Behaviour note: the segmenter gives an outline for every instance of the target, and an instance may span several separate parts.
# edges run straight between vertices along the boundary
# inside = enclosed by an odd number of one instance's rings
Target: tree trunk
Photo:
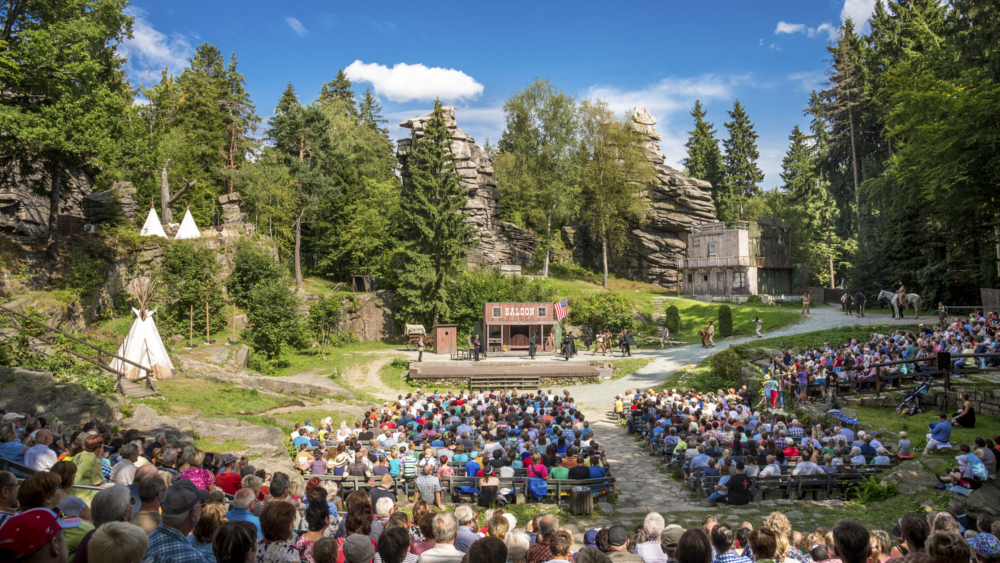
[[[551,229],[554,212],[556,208],[556,198],[553,196],[553,201],[549,212],[547,220],[546,243],[547,245],[545,253],[543,272],[543,278],[547,278],[549,269],[549,265],[551,246]]]
[[[856,215],[858,233],[860,237],[861,221],[860,193],[859,189],[858,172],[855,137],[852,111],[850,105],[848,103],[848,112],[852,150],[852,161],[853,175],[854,191],[856,203]]]
[[[168,179],[168,166],[171,159],[167,159],[162,168],[160,174],[161,221],[162,225],[166,226],[170,223],[172,223],[172,213],[169,205],[170,197]]]
[[[295,221],[294,263],[295,277],[296,286],[301,290],[303,286],[303,282],[301,270],[301,223],[302,211],[300,207],[296,212]]]
[[[832,241],[832,237],[830,223],[830,217],[826,215],[825,221],[826,225],[829,262],[829,267],[830,279],[829,286],[832,290],[835,288],[835,279],[833,255]]]
[[[59,224],[58,216],[61,197],[61,176],[62,168],[61,164],[58,160],[54,160],[51,164],[51,177],[50,204],[48,226],[47,253],[50,259],[55,259],[58,254],[59,238]]]
[[[603,271],[603,282],[602,286],[604,289],[608,289],[608,254],[607,243],[606,239],[602,241],[602,249]]]

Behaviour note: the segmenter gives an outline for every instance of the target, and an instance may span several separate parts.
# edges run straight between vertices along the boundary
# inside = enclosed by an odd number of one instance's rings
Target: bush
[[[888,482],[882,483],[876,476],[869,476],[866,480],[848,485],[845,492],[847,499],[860,504],[868,504],[885,500],[894,497],[898,492],[896,485]]]
[[[272,361],[278,357],[285,345],[297,345],[301,343],[301,328],[297,312],[298,300],[284,279],[279,278],[263,281],[255,285],[250,294],[246,309],[248,321],[250,326],[244,333],[254,351],[262,355],[267,361]]]
[[[247,239],[242,239],[237,245],[233,271],[226,282],[226,288],[232,300],[240,307],[246,309],[251,293],[256,285],[262,281],[282,278],[282,274],[272,258],[260,248]]]
[[[735,384],[738,380],[741,369],[741,361],[739,357],[733,350],[727,349],[718,352],[713,356],[711,361],[713,373],[720,378],[730,384]]]
[[[666,326],[671,333],[672,334],[676,334],[680,332],[681,328],[681,320],[678,308],[673,304],[666,309],[666,315],[665,322]]]
[[[206,325],[206,302],[210,316],[210,330],[218,332],[228,326],[227,316],[224,312],[225,304],[222,294],[221,285],[217,279],[218,267],[213,250],[190,241],[173,241],[165,247],[163,262],[159,276],[166,287],[158,293],[169,296],[169,302],[163,318],[164,324],[174,331],[185,331],[189,327],[192,308],[194,313],[193,323],[195,332],[204,334]]]
[[[724,304],[719,307],[718,316],[718,331],[720,336],[724,338],[732,336],[734,332],[733,327],[732,311],[730,306]]]
[[[340,294],[336,294],[322,299],[317,303],[310,306],[307,319],[308,327],[319,343],[322,350],[330,343],[331,337],[337,332],[337,328],[343,316]]]
[[[586,326],[596,331],[608,330],[615,334],[626,328],[633,330],[635,324],[632,305],[627,297],[620,294],[608,292],[600,292],[587,295],[581,299],[574,299],[571,303],[569,318],[574,325]]]

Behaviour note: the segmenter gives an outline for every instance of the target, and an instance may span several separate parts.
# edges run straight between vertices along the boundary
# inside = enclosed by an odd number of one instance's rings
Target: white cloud
[[[815,89],[820,90],[826,79],[825,74],[821,71],[804,71],[793,73],[788,76],[788,80],[798,83],[801,90],[805,92],[810,92]]]
[[[779,21],[774,34],[786,34],[803,33],[807,31],[807,26],[804,24],[794,24],[782,21]]]
[[[300,21],[293,17],[285,17],[286,22],[299,37],[303,37],[308,35],[308,31]]]
[[[736,85],[749,80],[747,76],[725,78],[717,75],[707,74],[692,78],[669,77],[647,87],[637,90],[625,90],[612,86],[600,85],[592,86],[585,96],[589,98],[598,98],[608,103],[609,107],[619,115],[638,106],[646,107],[657,121],[657,130],[662,136],[660,146],[668,164],[675,167],[682,167],[681,161],[687,156],[685,144],[689,124],[685,121],[685,125],[676,125],[672,122],[678,117],[686,119],[696,99],[704,103],[714,100],[729,100],[735,97],[734,90]],[[719,128],[725,116],[708,117]]]
[[[803,33],[812,38],[825,34],[830,41],[835,40],[838,36],[839,28],[829,23],[824,23],[815,28],[807,26],[806,24],[797,24],[779,21],[775,30],[774,34],[790,34]]]
[[[841,21],[843,22],[849,17],[853,20],[856,29],[860,31],[864,27],[874,11],[876,2],[881,1],[885,6],[886,0],[845,0],[843,8],[841,12]]]
[[[121,46],[121,52],[128,60],[128,67],[137,78],[141,78],[148,70],[158,70],[164,67],[168,67],[174,72],[178,72],[185,67],[193,49],[185,36],[178,34],[169,37],[163,33],[153,28],[150,22],[146,18],[146,12],[131,5],[124,11],[134,18],[133,27],[133,37],[125,40]]]
[[[474,99],[483,93],[484,86],[460,70],[435,67],[430,68],[422,64],[411,65],[404,63],[398,63],[391,68],[375,63],[367,63],[357,60],[344,69],[347,76],[354,82],[366,82],[372,84],[376,94],[384,96],[389,100],[399,103],[413,100],[428,101],[438,98],[448,101]]]

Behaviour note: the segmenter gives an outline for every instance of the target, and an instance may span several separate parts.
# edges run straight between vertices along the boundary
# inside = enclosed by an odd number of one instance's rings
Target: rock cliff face
[[[630,244],[626,252],[609,257],[609,267],[622,275],[673,289],[680,289],[681,276],[678,267],[678,262],[686,256],[687,236],[693,225],[716,221],[716,210],[711,195],[711,184],[688,176],[664,163],[665,158],[659,147],[660,136],[655,127],[656,121],[645,108],[636,107],[631,120],[632,126],[642,135],[646,156],[657,172],[657,185],[646,194],[651,203],[646,225],[634,225],[630,231]],[[590,239],[585,228],[574,226],[563,228],[563,239],[566,246],[572,253],[576,262],[597,268],[600,264],[600,250]]]
[[[43,194],[49,190],[51,179],[50,172],[39,164],[23,171],[17,163],[11,163],[0,169],[0,231],[29,240],[41,239],[47,236],[49,211],[49,197]],[[84,216],[82,204],[84,197],[91,193],[93,180],[85,171],[78,169],[67,171],[61,189],[63,196],[59,212],[60,216],[76,217],[82,220]]]
[[[451,149],[462,186],[466,188],[468,199],[463,210],[467,221],[476,231],[479,242],[478,246],[469,252],[469,264],[492,265],[514,264],[527,267],[534,263],[536,240],[533,234],[508,222],[500,221],[500,193],[493,175],[492,161],[484,150],[475,143],[473,138],[465,134],[457,127],[454,108],[450,106],[444,106],[444,117],[451,136]],[[399,126],[412,130],[411,138],[398,140],[398,158],[403,168],[404,180],[406,176],[407,157],[425,134],[425,126],[431,115],[404,120]],[[408,187],[404,184],[404,194]]]

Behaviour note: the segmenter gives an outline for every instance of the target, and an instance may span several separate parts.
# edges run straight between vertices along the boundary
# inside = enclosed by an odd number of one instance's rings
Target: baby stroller
[[[933,382],[933,376],[925,376],[921,379],[921,383],[915,388],[903,394],[903,400],[896,410],[897,413],[912,415],[923,413],[924,409],[920,403],[920,397],[927,395]]]

